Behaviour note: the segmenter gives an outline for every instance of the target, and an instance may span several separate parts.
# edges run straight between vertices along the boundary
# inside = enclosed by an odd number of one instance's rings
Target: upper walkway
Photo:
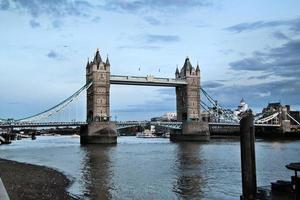
[[[112,84],[131,85],[136,85],[153,86],[157,86],[174,87],[183,85],[187,85],[187,83],[185,79],[180,79],[166,78],[162,78],[151,76],[141,77],[143,76],[127,76],[115,75],[111,75],[110,78],[110,83]]]

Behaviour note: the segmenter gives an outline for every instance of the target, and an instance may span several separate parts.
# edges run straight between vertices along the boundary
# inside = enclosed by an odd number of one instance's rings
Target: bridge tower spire
[[[82,127],[81,134],[81,143],[116,143],[116,136],[115,127],[114,123],[110,122],[110,105],[109,101],[110,97],[110,64],[108,58],[105,63],[102,60],[99,49],[97,49],[94,57],[92,62],[87,62],[86,77],[86,82],[88,83],[92,82],[91,87],[87,89],[87,120],[88,124],[87,127]]]
[[[208,140],[209,133],[208,129],[208,125],[202,121],[200,107],[200,69],[198,63],[196,68],[193,67],[190,61],[189,56],[185,60],[184,64],[180,71],[175,73],[176,79],[182,79],[186,81],[188,85],[180,86],[176,86],[176,97],[177,117],[177,121],[183,122],[182,130],[182,134],[171,134],[171,140]]]

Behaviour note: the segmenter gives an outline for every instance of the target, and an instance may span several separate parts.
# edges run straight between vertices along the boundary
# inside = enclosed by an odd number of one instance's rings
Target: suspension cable
[[[88,89],[92,84],[92,82],[89,82],[82,87],[72,95],[63,101],[56,105],[44,111],[34,115],[27,117],[16,120],[17,121],[25,121],[31,119],[37,118],[46,114],[47,113],[49,113],[47,117],[51,116],[53,113],[49,112],[51,111],[60,112],[62,110],[77,97],[78,97],[80,93],[86,89]]]

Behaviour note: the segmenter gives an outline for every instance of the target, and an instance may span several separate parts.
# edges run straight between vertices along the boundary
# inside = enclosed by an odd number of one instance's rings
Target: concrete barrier
[[[3,200],[10,200],[10,199],[5,188],[3,183],[0,177],[0,199]]]

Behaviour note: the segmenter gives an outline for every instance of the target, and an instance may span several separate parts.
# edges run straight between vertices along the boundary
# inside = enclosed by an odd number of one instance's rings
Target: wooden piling
[[[255,156],[255,135],[254,118],[251,110],[243,114],[242,118],[240,122],[240,137],[241,155],[241,159],[242,181],[242,194],[240,198],[242,200],[255,200],[255,198],[257,191],[256,171]]]

